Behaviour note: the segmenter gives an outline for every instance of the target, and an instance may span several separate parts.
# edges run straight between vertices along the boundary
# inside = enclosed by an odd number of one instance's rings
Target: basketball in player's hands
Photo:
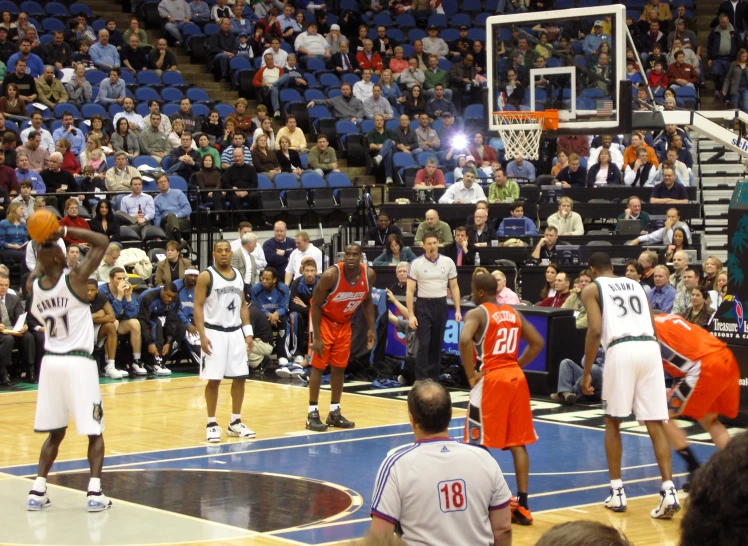
[[[50,238],[59,228],[59,223],[57,218],[53,213],[46,209],[42,209],[33,213],[28,219],[26,223],[28,233],[31,238],[39,243],[43,242]]]

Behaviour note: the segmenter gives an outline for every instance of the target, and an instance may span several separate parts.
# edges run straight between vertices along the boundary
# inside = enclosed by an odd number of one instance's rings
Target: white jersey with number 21
[[[598,285],[600,293],[600,303],[602,315],[602,345],[606,350],[612,341],[626,337],[654,336],[649,309],[649,304],[645,291],[639,283],[624,277],[598,277],[594,282]]]

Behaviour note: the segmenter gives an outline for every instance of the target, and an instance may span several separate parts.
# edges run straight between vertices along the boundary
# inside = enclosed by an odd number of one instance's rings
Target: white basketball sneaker
[[[253,438],[256,436],[256,432],[255,432],[250,429],[240,421],[229,424],[227,430],[227,435],[230,436],[237,437],[245,439]]]
[[[130,366],[132,372],[134,376],[146,376],[148,372],[147,371],[140,360],[135,360]]]
[[[222,429],[217,425],[209,425],[206,429],[206,441],[211,443],[215,443],[220,442],[222,433]]]
[[[120,379],[124,378],[129,377],[128,373],[117,369],[114,365],[106,367],[104,372],[106,377],[112,379]]]
[[[153,365],[153,373],[158,376],[170,376],[173,372],[161,364],[157,363]]]
[[[89,491],[87,497],[87,506],[88,512],[100,512],[108,509],[112,507],[113,505],[112,501],[105,496],[102,491],[94,492]]]
[[[605,508],[611,509],[615,512],[623,512],[627,510],[627,500],[623,486],[616,488],[610,488],[610,494],[604,503]]]
[[[661,490],[660,493],[661,498],[658,507],[652,510],[650,514],[652,518],[659,519],[670,519],[679,511],[681,507],[679,502],[678,493],[674,486],[669,488],[666,490]]]
[[[27,511],[39,511],[51,505],[51,502],[46,492],[40,492],[32,490],[29,493],[27,500]]]

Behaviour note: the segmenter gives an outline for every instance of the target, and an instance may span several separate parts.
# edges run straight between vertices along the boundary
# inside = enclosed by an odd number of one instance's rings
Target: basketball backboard
[[[532,111],[555,109],[559,111],[558,133],[591,132],[609,132],[620,127],[619,115],[623,112],[630,112],[631,96],[620,97],[619,82],[626,80],[626,5],[614,5],[492,16],[487,19],[487,44],[495,44],[495,52],[487,57],[489,129],[497,131],[499,124],[490,113],[509,110],[527,110]],[[610,51],[607,58],[598,54],[598,44],[607,43]],[[519,86],[508,85],[510,70],[519,76]],[[569,39],[568,47],[564,47],[563,38]],[[602,23],[601,30],[596,30],[597,23]],[[549,40],[540,37],[544,33]]]

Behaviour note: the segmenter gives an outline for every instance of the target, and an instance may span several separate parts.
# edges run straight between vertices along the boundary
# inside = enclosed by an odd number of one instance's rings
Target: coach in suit
[[[332,55],[328,62],[329,66],[335,73],[340,74],[349,73],[360,74],[361,70],[355,55],[349,52],[349,43],[341,41],[339,45],[339,52]]]
[[[231,260],[231,266],[238,270],[244,282],[245,288],[245,293],[249,299],[251,286],[259,282],[259,272],[255,258],[252,254],[256,247],[257,243],[256,233],[248,232],[241,235],[241,245],[233,254]]]
[[[474,265],[475,251],[474,246],[468,242],[467,231],[465,227],[457,227],[455,230],[454,241],[444,246],[441,254],[453,260],[456,266],[465,265]]]
[[[35,357],[35,348],[34,339],[25,322],[20,332],[16,333],[4,333],[11,330],[24,310],[20,297],[14,294],[9,294],[10,278],[5,274],[0,272],[0,385],[10,386],[11,382],[7,370],[8,366],[11,362],[11,354],[15,345],[20,350],[26,369],[27,381],[31,382],[35,381],[35,371],[34,367]]]

